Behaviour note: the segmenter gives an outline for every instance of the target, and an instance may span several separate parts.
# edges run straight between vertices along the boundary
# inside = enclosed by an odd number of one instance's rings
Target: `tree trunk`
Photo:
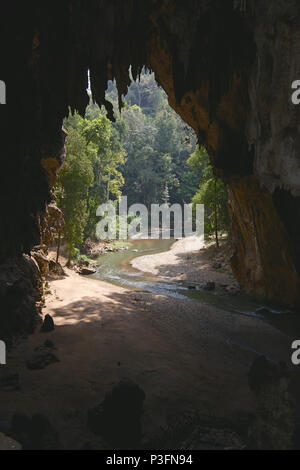
[[[70,267],[71,263],[71,260],[72,256],[71,251],[69,251],[69,255],[68,260],[66,264],[67,267]]]
[[[56,259],[56,263],[58,263],[59,259],[60,252],[61,240],[61,231],[59,231],[58,234],[59,235],[58,240],[57,250]]]
[[[218,230],[218,224],[217,209],[216,186],[216,178],[214,178],[214,223],[215,233],[216,245],[218,249],[219,247]]]

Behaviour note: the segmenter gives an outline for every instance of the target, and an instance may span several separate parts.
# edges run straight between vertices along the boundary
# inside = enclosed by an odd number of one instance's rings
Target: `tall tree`
[[[199,174],[199,188],[191,200],[195,204],[205,204],[205,229],[206,235],[210,235],[214,234],[217,246],[219,246],[219,240],[218,236],[219,232],[225,232],[229,230],[229,221],[227,209],[227,192],[226,187],[222,180],[214,175],[212,167],[210,163],[208,154],[204,148],[197,146],[195,151],[189,158],[188,163],[195,173]]]
[[[70,127],[66,141],[66,159],[62,168],[59,174],[59,180],[57,190],[58,198],[58,202],[64,214],[65,220],[65,225],[63,233],[69,255],[68,264],[70,264],[71,258],[74,254],[76,244],[81,244],[83,240],[84,230],[88,219],[87,200],[88,191],[93,182],[93,174],[92,161],[88,151],[85,140],[76,129]]]
[[[119,168],[124,165],[126,153],[121,143],[122,129],[122,123],[118,123],[115,127],[112,124],[101,111],[97,105],[90,103],[86,111],[87,118],[83,118],[76,113],[68,117],[65,121],[65,126],[67,130],[71,129],[77,132],[81,137],[92,164],[93,176],[93,183],[88,189],[85,200],[86,202],[88,215],[84,233],[86,237],[90,236],[94,238],[97,221],[96,212],[98,206],[109,199],[119,199],[121,195],[121,188],[124,182],[123,176]]]

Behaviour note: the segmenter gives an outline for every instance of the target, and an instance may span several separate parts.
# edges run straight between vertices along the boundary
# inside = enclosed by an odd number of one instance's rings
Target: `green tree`
[[[123,191],[128,197],[129,203],[145,200],[145,196],[142,184],[144,180],[151,182],[152,191],[151,198],[155,193],[157,198],[152,200],[153,203],[167,200],[165,196],[172,203],[188,203],[198,188],[198,181],[197,177],[187,164],[187,160],[195,148],[196,138],[193,130],[188,127],[168,104],[167,95],[157,84],[153,73],[143,71],[139,80],[131,84],[125,99],[126,105],[117,121],[122,124],[122,141],[128,155],[125,166],[122,171],[125,181]],[[117,104],[117,91],[114,82],[108,82],[107,98],[114,104],[115,114],[118,117]],[[155,161],[161,160],[168,163],[166,174],[162,173],[159,178],[152,162],[153,157]]]
[[[209,157],[205,149],[202,147],[197,146],[195,151],[189,158],[188,163],[195,173],[200,176],[199,184],[199,188],[192,199],[193,204],[205,204],[205,229],[206,235],[214,234],[217,246],[219,246],[218,232],[225,232],[229,230],[229,222],[227,208],[227,192],[226,187],[222,180],[214,175],[212,165],[210,164]]]
[[[126,153],[122,145],[121,139],[123,126],[119,121],[114,125],[109,121],[99,107],[91,102],[86,111],[86,118],[82,118],[78,113],[71,114],[65,121],[64,125],[68,132],[70,129],[80,135],[83,143],[91,161],[93,173],[93,183],[89,186],[85,200],[88,214],[84,232],[85,236],[95,237],[95,229],[98,220],[96,214],[97,207],[102,203],[110,199],[119,199],[121,195],[121,188],[124,182],[123,176],[119,168],[124,165]]]
[[[71,258],[75,252],[75,245],[80,245],[82,242],[85,228],[88,218],[87,199],[88,191],[93,182],[93,172],[91,155],[89,154],[84,137],[75,129],[70,126],[66,140],[66,159],[62,168],[59,174],[59,179],[57,188],[58,198],[58,203],[64,214],[65,222],[63,233],[69,255],[68,264],[70,264]]]
[[[95,155],[93,163],[94,182],[89,191],[88,202],[89,214],[86,232],[87,236],[95,237],[95,229],[97,221],[96,212],[97,207],[103,202],[112,199],[119,200],[121,195],[121,189],[124,183],[124,179],[120,169],[124,165],[125,161],[126,152],[123,147],[120,139],[121,125],[114,127],[110,121],[103,115],[99,115],[98,117],[92,120],[84,119],[81,125],[82,133],[86,140],[87,145],[91,146]]]
[[[67,153],[70,154],[74,135],[81,143],[72,149],[73,155],[86,154],[92,167],[93,181],[89,184],[77,205],[81,204],[82,220],[79,225],[84,226],[84,237],[94,237],[97,222],[96,209],[103,202],[111,200],[116,204],[122,193],[128,196],[128,205],[140,201],[149,207],[151,203],[188,203],[197,190],[199,177],[186,162],[195,149],[195,135],[169,106],[166,94],[157,85],[153,73],[143,72],[139,81],[130,85],[124,108],[120,116],[118,109],[118,94],[114,82],[108,82],[107,98],[113,103],[116,121],[112,124],[106,117],[106,112],[91,100],[83,119],[78,113],[70,114],[64,124],[69,134],[67,141]],[[69,172],[69,154],[62,174]],[[76,236],[71,234],[69,238],[80,240],[83,236]],[[80,243],[76,241],[73,245]]]

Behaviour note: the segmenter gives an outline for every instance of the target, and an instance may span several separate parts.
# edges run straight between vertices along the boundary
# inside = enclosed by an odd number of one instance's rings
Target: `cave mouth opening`
[[[298,112],[287,100],[292,76],[298,68],[300,16],[294,2],[258,2],[239,0],[188,0],[181,2],[174,0],[137,0],[103,2],[95,1],[50,3],[9,2],[3,8],[0,23],[1,66],[6,87],[5,106],[0,107],[3,155],[1,171],[0,197],[3,202],[0,230],[0,330],[2,338],[20,336],[34,332],[38,325],[43,287],[40,272],[30,255],[31,248],[40,243],[40,220],[58,214],[50,202],[57,172],[64,158],[64,136],[60,127],[69,107],[84,116],[88,102],[86,70],[90,69],[92,98],[112,117],[113,105],[105,96],[108,79],[117,79],[117,108],[131,83],[128,68],[132,63],[132,78],[136,79],[145,63],[155,72],[157,80],[167,94],[170,105],[195,132],[208,151],[217,174],[224,178],[228,186],[234,251],[232,264],[236,278],[246,291],[255,297],[281,303],[299,312],[300,301],[299,200],[294,194],[295,169],[299,161],[297,150],[299,141]],[[166,406],[172,404],[177,413],[183,411],[187,397],[189,406],[199,406],[199,413],[214,412],[215,416],[224,417],[224,409],[230,423],[234,413],[239,416],[235,423],[244,428],[244,420],[252,423],[255,411],[258,432],[256,446],[263,448],[289,448],[293,440],[291,426],[293,409],[287,396],[285,371],[260,358],[251,374],[258,407],[249,409],[250,398],[245,378],[249,370],[249,361],[257,351],[277,360],[289,361],[290,339],[254,318],[227,321],[229,315],[199,315],[199,309],[190,319],[200,318],[202,324],[194,328],[175,304],[168,320],[166,316],[167,303],[163,298],[152,323],[139,334],[120,336],[119,312],[123,297],[111,292],[97,305],[96,314],[109,304],[109,310],[98,335],[109,333],[104,345],[97,337],[92,349],[93,327],[80,336],[77,328],[67,328],[75,334],[63,347],[59,337],[63,328],[57,328],[57,354],[64,360],[52,367],[65,367],[65,373],[53,371],[50,382],[44,382],[43,373],[26,372],[31,379],[16,387],[15,401],[11,399],[11,389],[3,400],[3,418],[11,419],[20,399],[21,408],[32,415],[40,402],[40,411],[56,415],[56,424],[65,434],[67,447],[78,447],[77,432],[86,421],[86,405],[112,384],[133,360],[137,361],[135,375],[147,387],[154,376],[152,394],[159,429]],[[82,359],[70,364],[70,347],[82,341]],[[274,424],[274,407],[286,409],[287,420]],[[155,319],[160,323],[155,347],[149,343]],[[92,357],[90,373],[83,384],[81,373],[88,362],[86,356]],[[163,360],[170,345],[174,350],[163,363],[153,349],[161,351]],[[27,357],[32,356],[35,338],[28,338]],[[23,353],[18,364],[13,362],[12,373],[25,366]],[[124,330],[133,323],[125,305]],[[140,340],[140,350],[132,349],[131,338],[137,335]],[[95,318],[95,300],[89,303],[89,318]],[[138,363],[145,350],[152,363]],[[63,385],[66,391],[65,400],[56,400]],[[135,306],[141,302],[137,295],[127,299]],[[96,375],[106,367],[107,375],[103,381]],[[109,190],[110,196],[119,189],[118,181]],[[210,422],[215,435],[220,422]],[[228,449],[227,434],[222,433],[225,441],[220,444]],[[178,312],[182,321],[174,325],[174,317]],[[103,188],[106,196],[108,183],[106,173]],[[72,317],[67,304],[62,314]],[[181,448],[182,441],[165,448]],[[37,419],[37,430],[46,424]],[[187,419],[183,427],[193,431]],[[77,377],[81,380],[73,387],[72,380]],[[81,136],[74,133],[78,143],[82,143]],[[291,329],[293,338],[299,327]],[[117,339],[124,349],[115,347]],[[122,351],[129,354],[127,361],[122,355]],[[149,411],[150,426],[154,419]],[[110,332],[114,315],[116,323]],[[84,415],[76,413],[84,407]],[[143,315],[136,315],[137,324]],[[70,401],[71,390],[76,393]],[[291,161],[287,172],[286,161]],[[131,185],[136,192],[141,189]]]
[[[132,81],[127,93],[120,104],[120,98],[115,81],[108,81],[105,100],[113,111],[114,119],[109,121],[109,115],[105,115],[105,107],[97,104],[93,96],[89,72],[87,91],[89,102],[82,117],[71,110],[63,125],[66,132],[66,161],[58,173],[58,181],[66,179],[66,165],[74,165],[73,157],[84,158],[88,152],[90,161],[85,160],[86,165],[90,164],[93,174],[92,189],[87,191],[92,195],[92,204],[88,201],[88,209],[95,212],[91,215],[87,229],[83,231],[85,237],[95,237],[96,213],[98,205],[109,201],[117,203],[122,195],[127,197],[127,205],[141,204],[150,210],[152,204],[176,204],[183,208],[184,204],[189,204],[199,188],[199,177],[204,168],[209,165],[208,156],[203,154],[202,168],[197,168],[195,162],[190,164],[191,156],[196,152],[197,138],[194,132],[169,105],[167,95],[157,83],[153,72],[143,68],[138,80],[134,81],[130,69],[129,74]],[[65,198],[58,195],[57,200],[67,212],[71,209],[65,203]],[[78,191],[71,187],[63,193],[73,192],[75,198]],[[171,218],[174,223],[174,212]],[[162,214],[160,214],[160,224],[162,220]]]
[[[278,193],[273,200],[271,192],[263,186],[257,164],[260,159],[265,168],[273,164],[261,150],[260,139],[272,147],[271,155],[278,155],[269,123],[277,121],[278,109],[286,109],[286,91],[273,91],[266,84],[272,83],[272,72],[278,70],[278,82],[290,86],[286,67],[278,59],[286,49],[285,35],[278,35],[279,44],[267,41],[267,28],[260,21],[269,14],[264,5],[255,7],[245,2],[232,1],[190,2],[187,6],[175,1],[134,1],[127,2],[73,4],[70,8],[66,1],[58,16],[55,4],[34,6],[19,5],[19,13],[16,17],[14,2],[5,6],[2,23],[2,78],[6,85],[6,105],[0,107],[3,155],[0,190],[3,203],[3,221],[1,225],[0,264],[15,259],[20,268],[19,278],[28,276],[20,259],[23,253],[29,254],[32,247],[41,241],[37,219],[51,200],[51,184],[63,159],[64,136],[61,131],[62,120],[70,108],[84,114],[89,98],[85,91],[87,87],[87,70],[90,70],[91,85],[94,101],[113,111],[105,97],[108,79],[116,79],[119,96],[125,96],[131,81],[128,72],[131,63],[134,81],[145,65],[154,71],[157,81],[167,94],[170,105],[195,132],[211,156],[215,170],[229,185],[230,213],[235,251],[233,260],[234,274],[246,291],[273,300],[284,300],[287,306],[299,306],[299,261],[296,273],[294,257],[298,231],[294,230],[293,218],[285,214],[285,203],[281,201],[283,194]],[[13,298],[22,297],[21,291],[27,292],[25,285],[10,295],[5,284],[3,288],[4,311],[16,310]],[[285,17],[293,30],[293,7],[287,4]],[[273,6],[274,18],[283,18],[280,8]],[[22,123],[16,136],[16,115]],[[283,123],[278,124],[278,136],[284,133]],[[291,116],[288,128],[297,128]],[[19,33],[11,37],[12,26]],[[277,105],[273,107],[271,101],[276,95]],[[37,282],[32,280],[32,290],[36,290]],[[280,52],[275,54],[275,44]],[[279,155],[277,166],[281,168]]]

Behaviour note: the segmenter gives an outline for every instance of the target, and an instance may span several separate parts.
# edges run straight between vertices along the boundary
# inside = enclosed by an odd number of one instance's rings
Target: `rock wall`
[[[125,94],[130,81],[128,70],[131,64],[134,80],[144,65],[154,70],[158,82],[167,92],[170,104],[197,133],[200,142],[206,145],[217,173],[223,177],[229,188],[229,202],[235,251],[232,263],[237,279],[250,293],[293,307],[300,304],[300,247],[299,200],[300,196],[299,107],[291,105],[291,82],[300,77],[300,4],[295,0],[269,2],[265,0],[131,0],[69,0],[46,2],[21,2],[12,0],[3,9],[0,21],[0,79],[6,82],[7,104],[0,107],[1,141],[0,195],[2,203],[2,222],[0,226],[0,262],[28,251],[39,242],[38,218],[51,198],[51,185],[63,158],[64,135],[61,129],[63,117],[68,113],[68,106],[83,113],[88,100],[86,92],[88,68],[90,72],[93,97],[98,103],[106,106],[108,114],[112,118],[112,107],[105,99],[106,81],[115,77],[120,95]]]
[[[152,39],[150,61],[159,81],[168,93],[171,106],[196,130],[200,142],[205,144],[211,156],[216,172],[227,182],[229,195],[229,210],[232,222],[232,232],[235,252],[232,261],[233,272],[245,290],[253,295],[293,307],[299,307],[300,297],[300,200],[299,196],[300,174],[299,137],[299,108],[291,103],[291,84],[300,74],[299,54],[300,48],[298,28],[300,23],[300,7],[296,1],[264,2],[260,1],[227,2],[197,2],[193,13],[179,2],[176,9],[162,7],[156,13],[155,21],[157,32]]]
[[[0,322],[0,327],[1,339],[6,341],[7,345],[11,345],[14,338],[21,335],[33,333],[34,330],[39,321],[39,303],[41,299],[42,287],[42,282],[39,268],[34,260],[26,255],[18,257],[8,258],[5,262],[0,265],[0,303],[1,307]]]

